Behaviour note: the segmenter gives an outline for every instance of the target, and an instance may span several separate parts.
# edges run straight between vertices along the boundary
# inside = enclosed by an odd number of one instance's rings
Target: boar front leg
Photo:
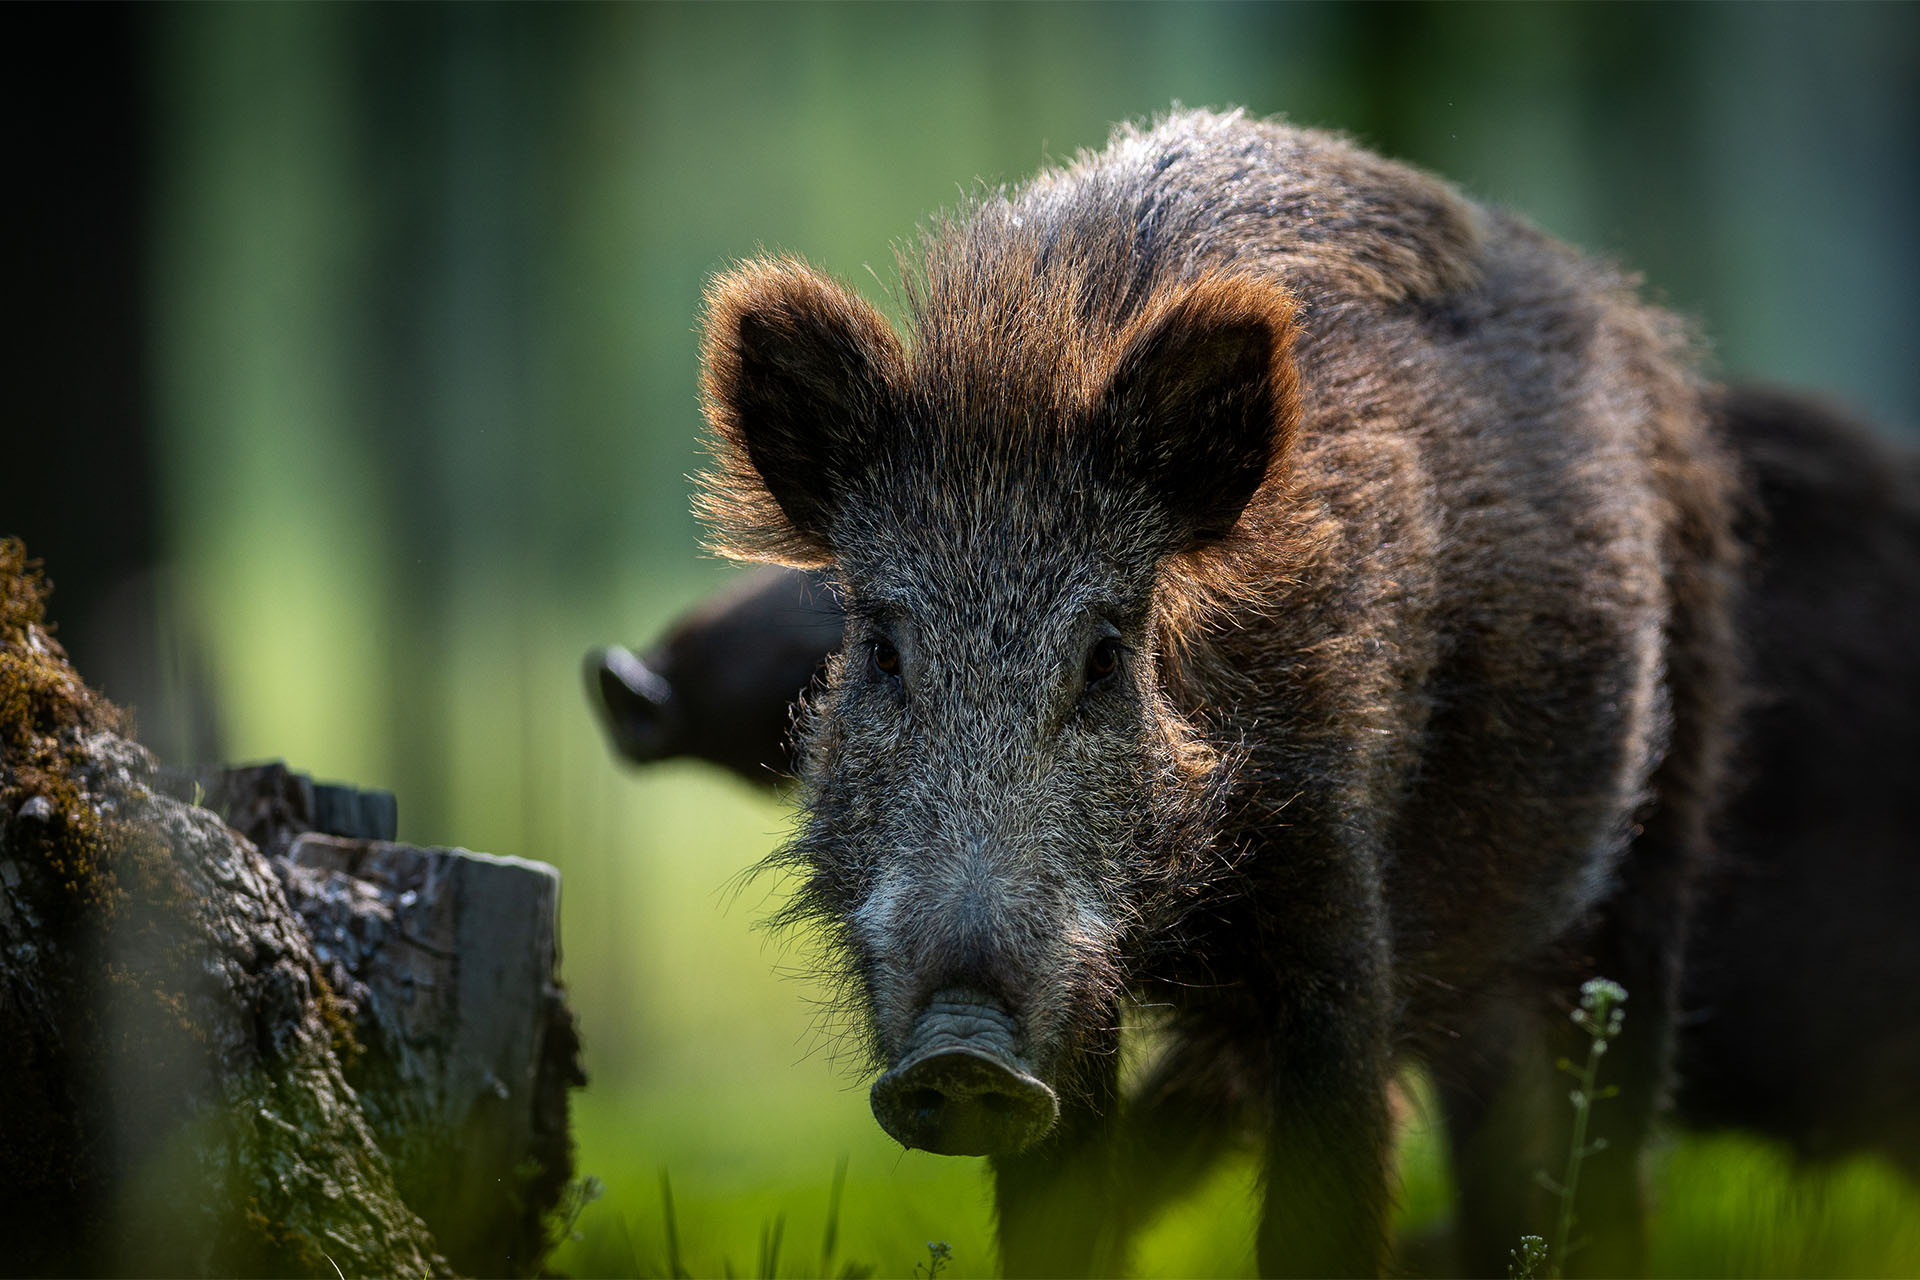
[[[1554,1064],[1586,1062],[1592,1037],[1572,1022],[1561,1000],[1541,1002],[1524,1017],[1497,1022],[1492,1034],[1475,1037],[1492,1046],[1478,1071],[1450,1071],[1441,1088],[1442,1101],[1452,1141],[1460,1210],[1461,1263],[1471,1272],[1503,1267],[1520,1234],[1532,1232],[1554,1243],[1562,1207],[1558,1195],[1541,1185],[1539,1174],[1564,1181],[1574,1134],[1573,1080]],[[1599,1064],[1599,1095],[1591,1104],[1569,1238],[1563,1255],[1548,1260],[1565,1275],[1627,1276],[1645,1273],[1647,1264],[1640,1154],[1666,1092],[1671,1048],[1671,975],[1656,956],[1625,956],[1611,927],[1592,943],[1597,971],[1633,980],[1623,1028]]]
[[[1146,1223],[1164,1204],[1194,1188],[1225,1151],[1253,1137],[1252,1115],[1259,1082],[1239,1046],[1182,1019],[1165,1030],[1163,1047],[1153,1066],[1125,1100],[1117,1153],[1124,1190],[1124,1213],[1129,1223]]]
[[[1192,1189],[1225,1151],[1247,1134],[1256,1078],[1240,1047],[1183,1020],[1165,1031],[1165,1043],[1151,1069],[1114,1111],[1111,1099],[1102,1115],[1073,1109],[1056,1135],[1066,1141],[1026,1155],[995,1161],[1006,1274],[1113,1275],[1124,1269],[1129,1238],[1171,1200]]]
[[[1553,1247],[1562,1204],[1539,1178],[1564,1179],[1574,1132],[1573,1081],[1556,1063],[1585,1064],[1592,1038],[1569,1018],[1569,1005],[1582,976],[1601,976],[1617,981],[1628,993],[1623,1027],[1599,1062],[1597,1088],[1607,1092],[1591,1103],[1570,1234],[1563,1257],[1549,1257],[1548,1264],[1565,1275],[1618,1276],[1644,1274],[1647,1266],[1641,1154],[1668,1089],[1687,883],[1683,861],[1661,842],[1662,827],[1651,819],[1593,933],[1570,948],[1584,960],[1548,991],[1495,1004],[1460,1039],[1461,1052],[1434,1065],[1453,1151],[1459,1210],[1460,1262],[1469,1273],[1498,1273],[1523,1233],[1539,1234]]]
[[[1080,1077],[1084,1087],[1062,1098],[1061,1116],[1054,1129],[1039,1144],[1021,1153],[993,1157],[995,1202],[1002,1270],[1006,1277],[1070,1277],[1117,1274],[1122,1256],[1126,1215],[1116,1166],[1118,1035],[1115,1029],[1087,1053]]]
[[[1391,1139],[1387,1094],[1392,1069],[1383,1027],[1372,1010],[1356,1011],[1342,1001],[1290,1010],[1282,1022],[1273,1052],[1264,1193],[1257,1241],[1259,1269],[1263,1276],[1378,1276],[1386,1265]]]
[[[1451,1144],[1458,1213],[1458,1264],[1466,1274],[1499,1274],[1524,1234],[1540,1235],[1555,1250],[1560,1201],[1540,1178],[1564,1179],[1573,1132],[1572,1079],[1556,1067],[1557,1062],[1585,1063],[1590,1039],[1570,1022],[1566,1009],[1543,998],[1536,1003],[1491,1013],[1465,1037],[1475,1048],[1435,1063],[1435,1078]],[[1633,1026],[1634,1002],[1629,1002],[1626,1032],[1601,1062],[1601,1087],[1619,1086],[1621,1094],[1593,1102],[1586,1142],[1600,1144],[1581,1163],[1573,1232],[1564,1253],[1549,1254],[1548,1265],[1566,1275],[1635,1275],[1645,1271],[1637,1165],[1658,1083],[1648,1077],[1649,1055],[1661,1053],[1658,1029]]]
[[[1237,1026],[1259,1029],[1268,1107],[1264,1191],[1257,1241],[1259,1269],[1266,1276],[1378,1276],[1387,1265],[1391,1130],[1388,1092],[1393,1072],[1389,951],[1377,858],[1364,842],[1332,840],[1316,849],[1305,825],[1275,855],[1253,864],[1264,872],[1252,889],[1254,916],[1238,929],[1252,951]]]

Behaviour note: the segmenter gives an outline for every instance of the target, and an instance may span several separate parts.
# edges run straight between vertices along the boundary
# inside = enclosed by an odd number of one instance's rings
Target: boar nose
[[[1034,1144],[1050,1130],[1060,1113],[1056,1093],[1032,1074],[1015,1050],[1015,1023],[997,1004],[971,993],[943,992],[936,995],[915,1026],[898,1064],[879,1078],[871,1089],[871,1106],[880,1125],[904,1146],[953,1155],[1011,1154]]]
[[[680,710],[672,685],[632,652],[620,646],[610,646],[589,652],[585,663],[590,692],[617,750],[629,760],[645,764],[677,753]]]

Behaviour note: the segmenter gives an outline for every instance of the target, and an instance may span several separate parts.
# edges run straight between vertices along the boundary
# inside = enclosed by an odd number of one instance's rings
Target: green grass
[[[580,622],[558,608],[528,607],[509,636],[480,628],[481,610],[449,664],[450,685],[489,696],[453,698],[441,736],[455,747],[442,823],[423,820],[405,773],[390,773],[377,721],[335,748],[320,733],[288,733],[305,720],[299,682],[282,682],[234,724],[235,756],[280,755],[321,775],[401,788],[402,838],[543,858],[563,870],[563,970],[580,1022],[592,1084],[575,1099],[576,1170],[605,1184],[551,1264],[575,1277],[669,1274],[660,1173],[671,1175],[681,1268],[691,1275],[758,1274],[778,1231],[778,1275],[837,1275],[849,1262],[906,1277],[928,1262],[928,1241],[949,1244],[951,1280],[994,1273],[985,1162],[900,1151],[870,1118],[864,1081],[834,1055],[835,1036],[814,1017],[823,989],[804,974],[804,955],[755,927],[779,900],[780,886],[742,874],[778,842],[791,821],[785,804],[703,766],[682,763],[632,773],[613,763],[585,707],[576,662],[592,642],[647,634],[710,585],[701,577],[634,590],[631,616],[616,624]],[[1774,1149],[1741,1138],[1674,1138],[1655,1154],[1651,1246],[1656,1276],[1920,1276],[1920,1192],[1873,1162],[1798,1171]],[[1142,1228],[1133,1252],[1137,1275],[1253,1275],[1253,1161],[1245,1156],[1226,1161],[1201,1188]],[[1418,1237],[1444,1222],[1450,1194],[1428,1104],[1416,1086],[1401,1146],[1397,1230]],[[821,1258],[835,1168],[844,1157],[847,1173],[832,1255]]]
[[[1829,1167],[1796,1169],[1782,1150],[1747,1138],[1729,1135],[1676,1141],[1655,1162],[1655,1208],[1651,1236],[1653,1272],[1660,1276],[1794,1277],[1799,1276],[1904,1277],[1920,1276],[1920,1191],[1878,1160],[1862,1158]]]
[[[690,1275],[764,1275],[768,1229],[778,1223],[782,1247],[774,1275],[799,1277],[840,1275],[849,1265],[883,1276],[908,1276],[925,1267],[929,1241],[950,1245],[949,1277],[992,1276],[994,1262],[983,1161],[900,1152],[870,1120],[862,1091],[840,1091],[810,1104],[778,1086],[755,1096],[612,1097],[588,1091],[575,1109],[581,1170],[604,1179],[606,1196],[586,1209],[552,1266],[576,1277],[670,1275],[660,1172],[670,1172],[682,1268]],[[1651,1273],[1656,1276],[1920,1276],[1920,1192],[1879,1163],[1863,1159],[1828,1168],[1796,1168],[1781,1152],[1752,1139],[1724,1136],[1669,1138],[1652,1161]],[[1223,1162],[1203,1186],[1145,1226],[1133,1250],[1133,1273],[1143,1276],[1252,1276],[1254,1159],[1240,1154]],[[1449,1192],[1439,1140],[1417,1106],[1401,1142],[1396,1231],[1417,1237],[1443,1226]],[[848,1168],[833,1250],[823,1250],[835,1165],[843,1157]]]

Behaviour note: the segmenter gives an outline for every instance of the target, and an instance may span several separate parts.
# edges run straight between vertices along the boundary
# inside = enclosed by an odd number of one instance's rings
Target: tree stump
[[[581,1082],[573,1023],[556,976],[557,872],[536,863],[391,843],[391,798],[313,784],[277,765],[203,775],[214,783],[167,774],[122,733],[122,718],[79,680],[42,624],[42,589],[18,542],[0,541],[0,1044],[0,1270],[22,1274],[533,1274],[548,1248],[551,1219],[571,1172],[566,1093]]]
[[[560,1199],[571,1172],[566,1090],[583,1083],[573,1020],[554,975],[559,876],[543,863],[307,833],[293,840],[283,870],[288,897],[311,937],[325,977],[350,1007],[362,1054],[348,1071],[405,1201],[423,1217],[454,1266],[477,1274],[528,1273],[548,1249],[546,1217]]]

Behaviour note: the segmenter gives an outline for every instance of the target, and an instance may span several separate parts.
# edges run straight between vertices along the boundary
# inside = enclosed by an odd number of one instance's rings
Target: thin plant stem
[[[1589,1049],[1584,1066],[1577,1067],[1564,1058],[1557,1066],[1577,1081],[1568,1096],[1574,1110],[1574,1123],[1563,1177],[1557,1182],[1542,1173],[1541,1181],[1558,1199],[1559,1205],[1554,1240],[1547,1252],[1548,1275],[1555,1280],[1564,1275],[1566,1260],[1582,1244],[1572,1236],[1578,1221],[1575,1206],[1581,1168],[1587,1158],[1606,1148],[1606,1139],[1586,1140],[1593,1103],[1615,1096],[1618,1088],[1597,1086],[1600,1061],[1622,1028],[1627,991],[1618,984],[1601,977],[1583,983],[1579,1006],[1571,1013],[1572,1021],[1589,1035]]]

